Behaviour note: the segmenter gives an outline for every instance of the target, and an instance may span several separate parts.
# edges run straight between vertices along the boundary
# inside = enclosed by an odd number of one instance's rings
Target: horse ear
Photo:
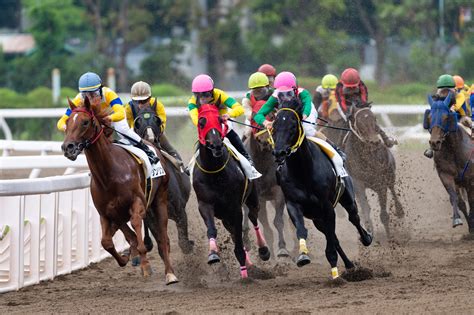
[[[198,122],[198,126],[202,129],[203,129],[207,122],[207,119],[204,117],[200,117],[202,118],[199,118]]]
[[[155,113],[156,111],[157,101],[156,97],[155,100],[151,108],[152,108]]]
[[[449,95],[445,98],[444,103],[445,106],[449,107],[451,100],[452,94],[451,90],[448,94]]]
[[[199,108],[201,106],[200,97],[198,94],[196,97],[196,106]]]
[[[429,105],[432,106],[433,104],[433,100],[432,95],[429,94],[427,97]]]
[[[69,97],[67,97],[68,103],[69,106],[71,110],[74,110],[77,106],[71,101]]]
[[[90,111],[91,110],[91,106],[88,96],[85,96],[84,99],[84,107],[88,110]]]
[[[221,96],[220,94],[216,102],[216,105],[219,109],[221,105]]]

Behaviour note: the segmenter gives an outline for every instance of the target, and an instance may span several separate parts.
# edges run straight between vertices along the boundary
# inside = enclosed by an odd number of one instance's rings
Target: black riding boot
[[[346,162],[347,157],[344,151],[340,148],[333,142],[327,138],[326,141],[329,144],[334,148],[341,157],[344,163]]]
[[[230,130],[227,134],[226,136],[230,141],[231,143],[237,150],[240,153],[249,161],[252,166],[254,166],[254,163],[249,154],[246,150],[241,139],[240,139],[238,135],[234,130]]]
[[[147,155],[151,163],[151,164],[155,164],[159,162],[160,161],[158,157],[154,152],[150,150],[148,146],[142,140],[134,146],[144,151]]]
[[[164,134],[161,134],[159,141],[161,148],[175,158],[181,169],[181,172],[185,173],[190,176],[189,169],[184,164],[181,157],[174,147],[171,145],[167,138]]]
[[[389,148],[393,147],[393,146],[398,143],[391,137],[388,137],[383,129],[381,128],[377,125],[377,129],[376,130],[381,137],[385,145]]]

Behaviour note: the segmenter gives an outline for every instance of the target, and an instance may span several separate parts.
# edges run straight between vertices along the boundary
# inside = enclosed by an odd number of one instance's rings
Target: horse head
[[[378,135],[377,128],[377,122],[375,114],[371,110],[370,104],[367,106],[360,107],[352,106],[349,108],[350,114],[348,118],[349,120],[352,131],[362,142],[372,144],[380,144],[381,140]]]
[[[428,101],[431,108],[425,114],[424,126],[431,133],[429,142],[432,149],[436,151],[440,150],[441,146],[447,135],[451,132],[456,132],[458,127],[457,124],[457,114],[450,111],[450,105],[452,94],[450,92],[446,98],[433,100],[432,96],[428,96]]]
[[[157,102],[155,99],[155,103],[151,106],[146,106],[139,108],[134,121],[134,131],[141,137],[150,142],[157,144],[161,135],[162,131],[162,121],[156,113],[156,106]]]
[[[296,151],[304,138],[304,133],[301,120],[302,120],[302,112],[303,108],[298,99],[291,99],[293,100],[281,101],[279,104],[279,108],[273,126],[273,131],[274,147],[273,154],[278,165],[282,165],[286,160],[289,155]]]
[[[101,125],[108,125],[108,123],[104,121],[105,113],[100,112],[100,109],[90,105],[88,97],[84,97],[83,106],[77,106],[68,98],[69,107],[71,111],[70,116],[66,123],[65,139],[62,145],[62,149],[64,156],[71,160],[76,160],[78,155],[85,149],[96,142],[104,131],[104,129]]]
[[[219,114],[219,111],[216,105],[210,104],[204,104],[199,106],[198,111],[198,125],[197,123],[198,130],[199,142],[211,151],[214,157],[218,157],[222,156],[224,152],[223,149],[224,148],[223,139],[227,133],[228,127],[226,123],[222,119]]]

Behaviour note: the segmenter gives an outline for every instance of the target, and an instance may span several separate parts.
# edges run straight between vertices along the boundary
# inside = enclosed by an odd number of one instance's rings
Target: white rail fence
[[[52,279],[58,275],[71,273],[72,271],[86,267],[92,262],[97,262],[109,256],[101,247],[100,239],[101,235],[99,216],[91,201],[89,189],[90,177],[88,173],[72,175],[35,179],[0,180],[0,293],[14,290],[46,280]],[[128,246],[122,233],[117,233],[114,240],[118,250],[123,250]]]

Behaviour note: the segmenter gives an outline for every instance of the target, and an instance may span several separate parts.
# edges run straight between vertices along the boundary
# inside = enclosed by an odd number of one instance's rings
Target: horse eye
[[[87,127],[89,124],[89,120],[86,120],[82,122],[82,126],[85,127]]]

